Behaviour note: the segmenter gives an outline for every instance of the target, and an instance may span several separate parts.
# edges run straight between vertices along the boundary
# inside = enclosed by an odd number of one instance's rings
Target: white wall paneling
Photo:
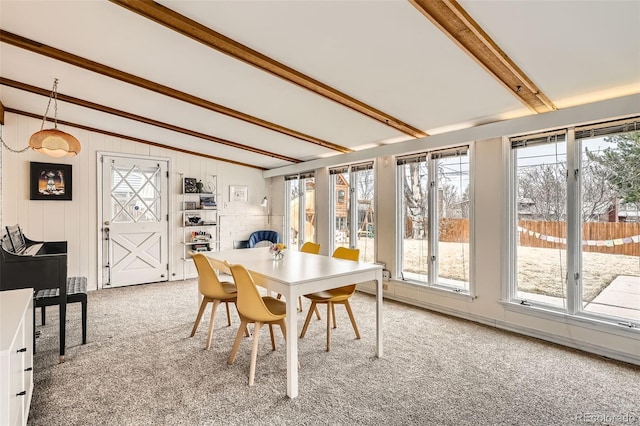
[[[234,239],[247,239],[250,231],[267,228],[281,231],[281,220],[270,219],[260,204],[265,194],[271,201],[270,185],[264,179],[260,170],[195,156],[71,127],[59,126],[62,130],[77,136],[83,148],[77,157],[52,158],[29,150],[19,155],[3,149],[1,160],[2,183],[1,188],[2,225],[19,223],[29,238],[46,241],[68,240],[68,276],[82,275],[88,277],[88,290],[97,289],[99,268],[98,253],[98,178],[97,153],[125,154],[165,158],[169,158],[170,228],[169,236],[170,252],[170,280],[182,279],[181,240],[179,224],[180,212],[180,171],[189,177],[204,178],[208,175],[214,174],[218,176],[218,192],[220,196],[220,213],[244,217],[243,221],[230,221],[228,229],[220,227],[224,247],[230,247]],[[73,196],[71,201],[31,201],[29,194],[29,170],[31,161],[70,164],[73,168]],[[30,135],[39,129],[42,121],[6,112],[2,134],[3,140],[13,148],[26,146]],[[249,189],[249,201],[245,203],[230,203],[228,189],[229,185],[247,185]],[[197,276],[192,264],[185,274],[187,278]]]

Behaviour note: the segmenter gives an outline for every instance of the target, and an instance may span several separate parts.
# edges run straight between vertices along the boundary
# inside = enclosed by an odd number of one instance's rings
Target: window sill
[[[476,298],[465,292],[455,290],[449,287],[435,286],[428,286],[422,283],[407,281],[390,280],[383,283],[388,286],[388,290],[385,290],[383,295],[392,299],[403,301],[407,303],[414,304],[421,300],[401,295],[404,289],[411,291],[416,291],[420,294],[447,297],[467,302],[471,302]],[[358,289],[375,295],[375,286],[372,282],[371,285],[358,284]]]
[[[450,297],[460,300],[461,299],[471,302],[476,298],[469,293],[469,292],[449,286],[438,284],[428,285],[425,283],[407,280],[405,281],[393,281],[395,285],[404,286],[416,289],[427,294]]]
[[[552,321],[561,322],[570,325],[589,329],[595,331],[603,332],[628,338],[629,336],[640,337],[640,329],[637,325],[633,327],[618,324],[618,321],[624,321],[614,319],[606,320],[601,317],[591,316],[583,313],[575,315],[571,315],[566,313],[536,305],[525,305],[515,302],[507,302],[503,301],[499,302],[504,306],[506,310]]]

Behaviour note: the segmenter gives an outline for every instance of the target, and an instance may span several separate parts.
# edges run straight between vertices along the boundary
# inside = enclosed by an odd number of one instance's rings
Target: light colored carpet
[[[240,320],[232,306],[232,326],[227,328],[224,308],[219,307],[211,350],[204,350],[210,308],[193,339],[188,337],[197,311],[197,282],[187,281],[144,285],[89,292],[88,344],[81,346],[80,304],[70,304],[68,310],[66,363],[58,364],[57,307],[47,308],[47,326],[41,327],[37,311],[35,328],[42,331],[34,359],[35,386],[29,419],[29,425],[367,425],[474,425],[483,424],[551,425],[584,423],[585,414],[609,419],[599,424],[623,424],[625,417],[640,423],[640,368],[393,302],[384,302],[385,358],[375,358],[375,298],[358,292],[351,301],[362,338],[356,341],[344,307],[337,306],[338,328],[332,331],[332,351],[325,352],[325,309],[321,309],[323,321],[312,320],[306,337],[300,340],[300,396],[292,401],[286,395],[286,353],[282,336],[277,328],[278,351],[271,351],[267,328],[262,332],[254,387],[247,386],[251,339],[244,339],[233,367],[226,362]],[[298,314],[299,331],[307,311]]]

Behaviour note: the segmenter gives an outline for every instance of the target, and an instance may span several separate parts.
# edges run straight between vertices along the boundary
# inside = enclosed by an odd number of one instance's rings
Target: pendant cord
[[[41,130],[43,130],[51,103],[52,99],[54,100],[54,128],[57,129],[57,91],[58,79],[55,77],[52,89],[46,109],[43,117],[41,126]]]
[[[10,147],[6,144],[2,138],[2,130],[3,126],[1,124],[0,126],[0,141],[5,148],[11,152],[16,153],[20,153],[25,152],[28,148],[29,150],[29,146],[27,146],[24,148],[20,150],[17,150]]]
[[[44,127],[51,104],[53,99],[54,105],[54,129],[57,130],[57,102],[58,92],[57,94],[58,79],[54,78],[53,86],[52,89],[45,112],[42,119],[41,132],[44,128]],[[0,142],[2,146],[8,150],[13,153],[22,153],[28,150],[32,146],[28,145],[22,149],[14,149],[8,146],[6,142],[2,138],[2,130],[3,126],[0,124]],[[79,145],[78,150],[79,152]]]

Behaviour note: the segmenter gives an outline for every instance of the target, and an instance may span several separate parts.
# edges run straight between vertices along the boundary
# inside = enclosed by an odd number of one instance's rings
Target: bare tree
[[[518,175],[518,197],[522,199],[530,199],[532,202],[530,209],[533,219],[537,220],[552,221],[558,221],[563,220],[566,216],[566,202],[567,198],[566,183],[566,162],[559,162],[554,164],[540,164],[520,169]]]
[[[358,200],[366,200],[370,201],[373,200],[374,192],[374,175],[373,170],[358,171],[357,187],[358,191]]]
[[[453,184],[444,183],[439,186],[438,192],[439,210],[439,217],[442,218],[447,217],[447,218],[455,216],[455,212],[459,204],[459,198],[457,189]]]
[[[405,230],[405,237],[410,238],[422,238],[426,237],[428,214],[428,206],[427,201],[428,197],[427,172],[427,165],[423,162],[418,163],[412,163],[405,166],[403,191],[405,210],[404,214],[409,226]]]
[[[531,202],[528,208],[534,220],[557,221],[565,220],[566,216],[567,194],[567,171],[566,162],[562,161],[554,164],[538,164],[521,169],[518,175],[518,195],[520,199],[527,199]],[[602,215],[606,213],[616,198],[615,188],[611,185],[606,168],[588,156],[582,160],[581,179],[581,193],[582,197],[581,212],[584,221],[598,221]]]
[[[601,216],[609,211],[609,210],[616,202],[617,197],[615,187],[611,184],[609,174],[606,168],[602,166],[599,162],[593,160],[592,156],[588,152],[586,158],[583,157],[582,164],[582,174],[581,178],[582,184],[582,217],[585,222],[601,220]]]

